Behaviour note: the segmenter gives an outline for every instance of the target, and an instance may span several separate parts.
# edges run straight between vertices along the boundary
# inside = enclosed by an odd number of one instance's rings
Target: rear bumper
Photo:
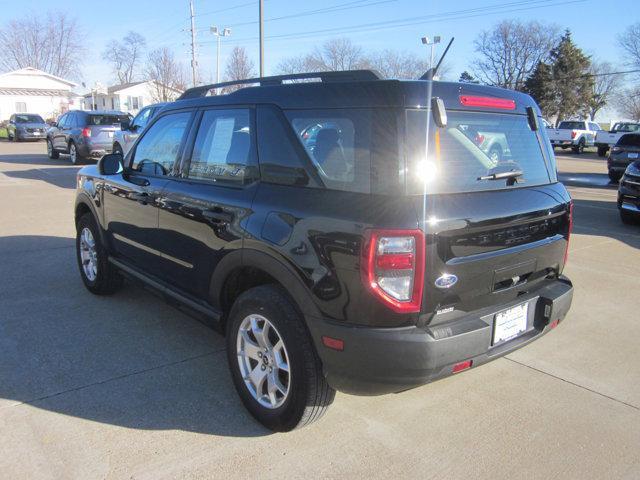
[[[618,192],[618,208],[640,216],[640,182],[631,181],[623,177]]]
[[[16,131],[15,135],[17,139],[22,140],[42,140],[46,139],[46,133],[24,132],[20,132]]]
[[[99,159],[103,156],[109,153],[112,153],[112,149],[113,147],[111,143],[90,143],[87,142],[77,145],[78,151],[82,157]]]
[[[551,140],[551,144],[554,146],[570,146],[574,145],[574,141],[570,140]]]
[[[474,367],[500,357],[533,341],[546,333],[565,317],[572,303],[573,287],[569,280],[563,277],[531,294],[522,296],[512,303],[496,306],[466,315],[451,322],[428,327],[383,328],[349,327],[325,321],[317,322],[312,329],[328,382],[334,388],[342,392],[360,395],[374,395],[398,392],[428,383],[451,375],[454,365],[471,359]],[[494,313],[525,302],[529,302],[528,331],[509,341],[492,347]],[[322,342],[322,335],[344,340],[344,351],[338,351],[325,347]]]

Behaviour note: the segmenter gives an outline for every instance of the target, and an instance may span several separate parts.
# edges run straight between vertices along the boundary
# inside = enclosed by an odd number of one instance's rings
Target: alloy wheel
[[[252,314],[243,319],[237,332],[236,349],[238,363],[241,375],[248,390],[255,400],[262,406],[269,409],[275,409],[283,405],[289,395],[291,384],[291,373],[288,353],[281,336],[273,324],[262,315]]]
[[[95,240],[91,231],[88,227],[84,227],[81,233],[80,240],[80,255],[83,271],[87,279],[92,282],[96,280],[98,268],[98,260]]]
[[[75,145],[72,143],[70,147],[70,157],[72,165],[77,163],[77,153]]]

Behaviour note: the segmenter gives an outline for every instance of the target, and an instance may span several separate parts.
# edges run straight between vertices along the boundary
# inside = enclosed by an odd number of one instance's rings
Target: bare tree
[[[112,69],[120,84],[130,83],[135,80],[138,68],[142,61],[144,49],[146,45],[146,41],[143,36],[135,32],[131,31],[120,41],[114,40],[110,41],[102,55],[103,59],[111,63]]]
[[[166,47],[151,51],[148,56],[145,68],[145,75],[147,80],[153,81],[153,85],[151,94],[155,102],[163,102],[175,100],[180,93],[186,89],[186,79],[183,67],[176,60],[171,50]]]
[[[614,74],[615,69],[609,62],[593,62],[591,67],[590,72],[594,76],[593,91],[593,96],[589,104],[589,112],[591,120],[595,120],[596,114],[608,104],[619,89],[622,79],[620,75]]]
[[[640,87],[637,86],[632,88],[623,90],[616,97],[616,103],[619,112],[629,119],[636,121],[640,121]]]
[[[635,67],[640,68],[640,22],[636,22],[625,29],[625,31],[618,36],[618,43],[628,57],[628,64]]]
[[[481,32],[475,41],[475,51],[479,54],[479,58],[472,62],[474,76],[484,83],[519,90],[523,88],[525,80],[529,77],[539,63],[547,61],[550,53],[559,40],[559,31],[556,26],[544,25],[535,21],[525,23],[515,20],[506,20],[497,24],[492,30]]]
[[[39,69],[56,76],[78,79],[81,77],[78,67],[84,52],[84,36],[75,19],[62,12],[51,12],[40,16],[32,16],[10,21],[0,30],[0,69],[9,70],[31,67]]]
[[[235,46],[232,51],[225,68],[225,81],[234,81],[248,79],[256,76],[254,67],[254,63],[249,57],[244,47]],[[234,86],[225,88],[225,92],[229,92],[237,90],[240,87]]]
[[[379,52],[375,52],[367,56],[366,62],[367,66],[379,72],[384,78],[401,79],[416,79],[426,72],[429,67],[428,62],[411,53],[403,52],[399,52],[387,49]]]
[[[348,38],[337,38],[329,40],[323,44],[321,48],[317,48],[310,54],[305,57],[305,64],[315,71],[338,71],[351,70],[366,67],[367,62],[363,52],[362,48],[356,45]]]

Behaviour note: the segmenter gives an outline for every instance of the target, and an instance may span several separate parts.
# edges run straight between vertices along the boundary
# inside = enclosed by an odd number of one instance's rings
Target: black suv
[[[537,106],[528,95],[492,87],[425,80],[409,81],[383,80],[370,70],[260,78],[239,82],[244,87],[223,96],[207,94],[228,84],[193,88],[157,114],[126,156],[112,154],[78,172],[75,213],[78,264],[85,286],[96,295],[115,292],[125,275],[151,286],[169,300],[212,322],[226,335],[229,366],[238,394],[249,411],[262,423],[273,430],[289,430],[317,420],[334,400],[335,390],[364,396],[403,391],[493,360],[531,342],[555,327],[566,315],[572,300],[572,284],[563,274],[572,222],[572,203],[566,188],[557,180],[555,161]],[[501,158],[491,158],[477,143],[478,134],[508,146]]]

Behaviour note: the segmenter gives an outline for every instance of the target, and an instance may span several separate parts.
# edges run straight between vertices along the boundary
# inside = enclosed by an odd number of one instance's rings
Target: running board
[[[216,324],[220,322],[223,313],[215,309],[209,305],[198,301],[174,290],[169,287],[162,282],[147,275],[119,260],[110,256],[107,260],[125,274],[134,278],[142,282],[162,294],[167,296],[181,304],[215,322]]]

